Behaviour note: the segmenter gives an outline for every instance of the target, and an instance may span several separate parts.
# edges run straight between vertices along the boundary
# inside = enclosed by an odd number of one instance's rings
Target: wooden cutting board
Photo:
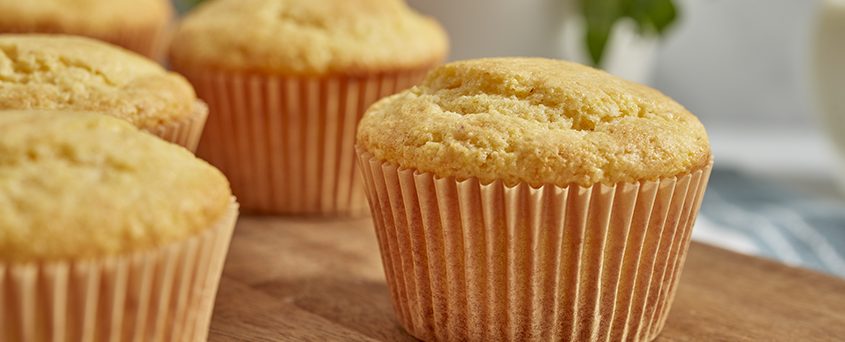
[[[219,291],[210,334],[210,341],[414,341],[396,322],[385,283],[375,235],[369,219],[347,220],[343,221],[242,217],[235,232]],[[658,341],[845,341],[845,281],[811,271],[789,267],[769,261],[741,255],[706,245],[692,243],[676,299],[666,326]]]

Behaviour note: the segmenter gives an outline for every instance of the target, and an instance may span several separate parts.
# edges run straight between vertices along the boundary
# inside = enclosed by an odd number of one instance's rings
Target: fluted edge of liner
[[[41,24],[33,24],[29,25],[21,24],[11,25],[8,23],[0,23],[0,33],[19,34],[35,33],[48,34],[64,34],[84,36],[103,41],[123,48],[134,52],[157,62],[161,62],[165,48],[168,42],[172,30],[174,26],[172,22],[162,26],[153,26],[133,28],[125,27],[116,27],[110,32],[100,32],[84,30],[67,30],[57,25]]]
[[[363,176],[391,297],[400,324],[413,336],[428,341],[568,340],[589,341],[652,340],[661,332],[672,302],[689,244],[691,229],[699,209],[712,166],[686,174],[664,179],[611,185],[597,184],[591,187],[545,185],[537,187],[524,183],[509,186],[500,181],[484,184],[475,179],[441,178],[381,161],[359,148],[358,160]]]
[[[95,259],[22,263],[0,263],[0,341],[206,341],[214,302],[229,244],[238,214],[238,206],[234,199],[222,218],[211,227],[198,235],[151,250]]]
[[[199,96],[209,104],[210,114],[197,154],[217,167],[227,175],[244,211],[255,213],[321,216],[359,216],[367,214],[367,206],[356,164],[354,147],[357,125],[367,108],[377,100],[412,86],[424,77],[430,67],[362,75],[330,75],[323,77],[291,76],[203,69],[174,65],[194,86]]]
[[[207,120],[209,111],[207,106],[204,102],[197,100],[194,106],[193,112],[188,116],[179,120],[145,130],[164,140],[184,147],[195,153]]]

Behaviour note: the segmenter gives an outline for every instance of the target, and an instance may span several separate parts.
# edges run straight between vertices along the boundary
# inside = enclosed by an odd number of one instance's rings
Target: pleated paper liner
[[[662,180],[587,187],[546,185],[536,188],[524,183],[509,187],[500,181],[482,185],[477,179],[440,178],[382,162],[359,150],[359,164],[363,171],[388,285],[399,321],[412,336],[429,341],[571,340],[582,341],[653,340],[661,331],[674,295],[690,238],[691,229],[699,208],[712,165],[692,173]]]
[[[155,61],[161,63],[164,59],[166,50],[174,25],[170,23],[166,26],[152,26],[141,28],[124,28],[114,31],[110,36],[95,37],[122,47],[135,52]]]
[[[238,213],[237,204],[233,201],[223,218],[212,227],[197,236],[150,251],[83,261],[55,261],[39,263],[0,263],[0,341],[206,341],[215,297],[231,236]]]
[[[198,100],[194,107],[194,112],[184,119],[156,127],[147,129],[147,131],[167,141],[184,147],[195,153],[208,117],[208,108],[204,102]]]
[[[137,53],[158,62],[161,62],[170,32],[170,25],[162,27],[158,27],[152,26],[140,28],[130,28],[126,27],[116,28],[109,32],[92,32],[70,31],[58,26],[38,25],[26,26],[24,25],[12,26],[0,23],[0,33],[29,33],[62,34],[85,36],[104,41],[119,46]]]
[[[334,76],[319,78],[274,76],[270,75],[194,70],[177,66],[174,68],[189,79],[199,94],[209,104],[210,116],[197,154],[223,171],[231,182],[233,190],[245,211],[257,213],[328,216],[355,216],[367,213],[366,201],[355,164],[354,141],[358,122],[365,111],[376,100],[409,87],[421,80],[429,68],[423,68],[356,76]]]

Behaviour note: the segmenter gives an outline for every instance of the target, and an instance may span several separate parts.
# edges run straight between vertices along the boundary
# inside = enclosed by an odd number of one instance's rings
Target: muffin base
[[[96,32],[84,30],[75,30],[64,28],[58,25],[39,24],[27,25],[18,25],[0,24],[0,33],[32,33],[55,34],[63,34],[84,36],[103,41],[119,46],[159,62],[163,61],[164,51],[168,39],[171,26],[170,24],[160,27],[154,26],[138,27],[134,28],[128,27],[117,27],[109,32]]]
[[[195,105],[193,113],[185,118],[181,120],[151,128],[145,130],[167,141],[184,147],[195,153],[200,140],[208,117],[208,106],[203,102],[198,100]]]
[[[326,216],[358,216],[367,213],[367,207],[355,162],[354,139],[358,122],[365,111],[376,100],[409,87],[424,77],[429,67],[358,76],[340,75],[321,77],[291,77],[231,72],[196,70],[175,65],[175,69],[190,80],[200,97],[207,101],[211,113],[197,154],[221,170],[227,177],[245,212],[275,214]]]
[[[587,187],[546,185],[533,187],[526,183],[509,186],[499,181],[483,185],[476,179],[439,178],[432,175],[398,167],[373,158],[369,153],[359,150],[359,164],[363,172],[390,293],[401,325],[413,336],[426,341],[464,340],[475,341],[524,340],[652,340],[661,332],[673,299],[690,239],[691,229],[698,211],[712,166],[687,174],[661,180]]]
[[[160,63],[164,61],[164,55],[170,36],[173,25],[169,24],[161,27],[149,26],[150,27],[129,28],[121,28],[109,34],[92,35],[90,36],[122,47],[135,52]]]
[[[196,236],[152,250],[98,259],[19,263],[0,263],[0,341],[206,341],[216,293],[232,233],[238,213],[237,203],[233,202],[222,218],[210,228]]]

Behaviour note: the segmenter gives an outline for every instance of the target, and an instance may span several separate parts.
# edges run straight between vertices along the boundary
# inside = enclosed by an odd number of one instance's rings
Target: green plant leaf
[[[595,65],[599,65],[602,59],[606,47],[609,40],[611,27],[607,25],[596,24],[590,25],[588,24],[586,31],[586,41],[589,55],[594,66]]]
[[[677,16],[676,8],[672,0],[654,0],[652,6],[649,10],[650,16],[655,29],[658,34],[663,34],[666,30],[675,20]]]
[[[205,1],[206,0],[176,0],[181,3],[181,5],[185,7],[186,8],[190,8],[195,6]]]
[[[580,5],[584,19],[585,27],[585,39],[587,50],[594,65],[599,65],[610,37],[613,26],[623,12],[624,1],[616,0],[581,0]]]
[[[584,40],[592,62],[594,66],[601,66],[606,47],[611,38],[613,28],[618,21],[625,19],[632,19],[636,24],[638,33],[642,35],[654,34],[663,35],[676,19],[677,13],[673,0],[580,0],[580,9],[584,18],[585,32]]]

